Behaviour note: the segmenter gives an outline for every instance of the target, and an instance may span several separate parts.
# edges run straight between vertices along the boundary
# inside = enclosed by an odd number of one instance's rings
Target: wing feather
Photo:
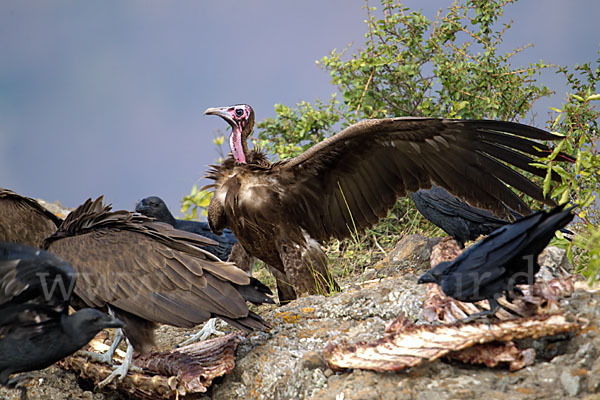
[[[57,228],[61,220],[42,206],[34,199],[20,195],[7,189],[0,188],[0,241],[6,242],[26,244],[35,247],[40,247],[43,239],[52,234]]]
[[[533,140],[557,140],[562,138],[537,128],[512,122],[477,120],[472,121],[406,117],[387,119],[362,121],[319,143],[297,157],[275,163],[267,173],[287,190],[279,197],[284,210],[289,210],[289,216],[315,239],[323,241],[331,237],[343,238],[351,235],[347,227],[352,225],[350,213],[359,231],[370,226],[386,213],[398,197],[421,188],[428,188],[435,183],[474,206],[491,210],[498,215],[507,216],[512,208],[522,213],[530,212],[529,207],[508,187],[510,186],[540,201],[553,205],[553,201],[542,197],[541,189],[522,174],[509,168],[506,163],[538,175],[545,173],[529,165],[533,156],[548,154],[550,148]]]
[[[248,275],[231,263],[223,262],[210,253],[195,246],[209,243],[205,238],[191,233],[176,230],[169,225],[155,222],[145,217],[125,212],[112,212],[99,201],[90,200],[69,215],[57,233],[46,241],[49,251],[69,261],[81,276],[74,293],[89,307],[102,307],[108,304],[150,321],[184,327],[190,327],[206,320],[212,315],[223,316],[232,319],[246,317],[249,311],[243,297],[236,289],[236,285],[247,285],[251,282]]]

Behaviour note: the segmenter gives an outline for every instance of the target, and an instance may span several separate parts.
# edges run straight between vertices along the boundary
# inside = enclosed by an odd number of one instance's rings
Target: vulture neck
[[[253,124],[248,124],[241,129],[240,127],[236,127],[233,129],[229,139],[230,143],[230,147],[235,160],[238,163],[246,164],[249,153],[249,150],[247,142],[247,138],[251,133],[253,128]]]

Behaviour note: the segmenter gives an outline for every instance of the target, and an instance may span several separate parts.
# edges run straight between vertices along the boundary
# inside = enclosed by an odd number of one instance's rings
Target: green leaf
[[[571,98],[572,97],[579,101],[584,102],[585,100],[584,98],[575,94],[571,94]]]
[[[570,193],[570,190],[567,188],[562,194],[562,195],[559,201],[559,204],[564,204],[568,202]]]
[[[552,170],[556,172],[566,181],[570,180],[571,178],[571,174],[565,170],[562,166],[558,165],[553,165],[552,168]]]
[[[596,94],[588,96],[586,100],[588,101],[595,100],[600,100],[600,94]]]
[[[552,168],[549,166],[545,177],[543,181],[543,196],[545,197],[548,195],[550,188],[552,172]]]

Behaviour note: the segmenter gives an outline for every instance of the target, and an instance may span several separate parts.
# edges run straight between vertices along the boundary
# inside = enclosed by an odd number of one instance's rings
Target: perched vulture
[[[60,219],[42,206],[34,199],[20,195],[7,189],[0,188],[0,241],[25,244],[35,247],[40,247],[44,239],[54,233],[61,221]]]
[[[422,189],[416,192],[410,194],[418,211],[426,218],[435,225],[454,238],[461,248],[464,248],[464,243],[479,238],[479,236],[488,234],[502,226],[511,222],[497,217],[488,210],[473,207],[450,193],[446,190],[436,185],[432,185],[431,189]],[[520,214],[513,212],[513,218],[521,218]]]
[[[566,208],[564,204],[549,211],[540,211],[520,219],[513,224],[505,225],[466,250],[456,260],[442,262],[419,278],[418,283],[438,283],[445,294],[462,302],[475,302],[486,299],[490,302],[490,309],[470,316],[467,320],[472,320],[479,317],[494,315],[500,306],[497,299],[506,293],[508,300],[514,298],[513,293],[520,293],[516,285],[523,284],[533,284],[540,267],[536,259],[553,237],[556,231],[566,226],[573,218],[572,207]]]
[[[215,233],[229,227],[247,252],[284,274],[287,283],[277,278],[280,297],[286,302],[296,297],[296,292],[322,293],[335,286],[326,265],[326,256],[319,245],[331,238],[345,238],[374,224],[393,206],[399,196],[436,184],[477,207],[488,209],[502,217],[508,217],[510,208],[522,214],[530,213],[529,207],[511,190],[510,186],[544,203],[554,205],[553,201],[544,197],[541,188],[505,164],[509,164],[542,177],[546,171],[530,166],[531,156],[548,155],[550,148],[533,140],[557,140],[562,138],[537,128],[512,122],[484,120],[458,120],[410,117],[364,120],[315,145],[297,157],[270,163],[263,153],[248,150],[247,139],[254,127],[254,110],[246,104],[219,108],[210,108],[204,113],[220,116],[233,128],[229,139],[232,153],[221,165],[212,167],[207,176],[213,180],[214,195],[209,207],[208,222]]]
[[[235,327],[244,330],[265,329],[268,325],[256,314],[248,310],[246,300],[256,304],[271,302],[269,289],[232,264],[221,262],[217,257],[195,246],[215,245],[214,242],[201,236],[175,229],[169,225],[155,221],[151,218],[121,210],[112,212],[110,206],[103,206],[101,197],[94,201],[90,199],[70,213],[56,232],[45,241],[45,248],[71,263],[80,276],[74,292],[85,306],[102,309],[108,308],[127,325],[123,332],[128,340],[128,355],[125,363],[114,373],[125,376],[134,349],[142,353],[148,351],[154,340],[154,330],[159,323],[180,327],[191,328],[213,317],[219,317]]]
[[[204,222],[176,219],[172,214],[163,200],[156,196],[150,196],[139,201],[135,207],[135,211],[144,215],[155,219],[160,222],[166,223],[178,229],[193,233],[210,238],[219,244],[215,246],[206,246],[202,248],[213,254],[223,261],[227,261],[233,247],[237,240],[233,234],[229,229],[225,229],[221,235],[217,235],[211,232],[208,223]]]
[[[75,272],[69,264],[45,251],[20,244],[1,242],[0,250],[0,385],[6,385],[10,374],[45,368],[78,350],[86,344],[103,328],[125,327],[122,322],[98,310],[86,308],[69,315],[68,311],[71,292],[76,279]]]

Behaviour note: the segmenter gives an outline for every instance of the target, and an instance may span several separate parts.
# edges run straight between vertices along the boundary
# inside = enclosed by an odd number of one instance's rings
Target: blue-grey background
[[[314,61],[353,42],[355,48],[363,45],[366,13],[360,0],[247,1],[204,1],[120,0],[90,1],[60,0],[44,2],[17,0],[0,1],[0,185],[29,196],[59,201],[70,208],[101,194],[117,208],[132,209],[136,200],[149,195],[160,195],[178,215],[180,200],[201,177],[217,156],[212,138],[227,127],[220,118],[203,116],[205,108],[245,102],[254,105],[258,119],[274,115],[273,103],[293,104],[301,100],[327,99],[335,89],[330,85],[328,74],[317,67]],[[597,0],[525,0],[506,7],[505,21],[514,20],[514,27],[505,35],[505,51],[532,41],[536,45],[513,59],[518,64],[540,61],[568,66],[596,59],[600,37],[597,29],[600,4]],[[536,124],[543,127],[550,105],[560,106],[565,90],[561,77],[547,72],[541,79],[558,95],[536,107]],[[449,1],[404,1],[405,6],[422,10],[432,20],[438,8],[446,6]]]

